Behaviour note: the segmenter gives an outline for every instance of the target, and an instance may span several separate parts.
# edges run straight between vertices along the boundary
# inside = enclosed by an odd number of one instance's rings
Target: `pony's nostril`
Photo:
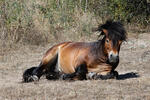
[[[109,62],[114,63],[118,61],[119,60],[119,56],[117,55],[110,54],[109,58]]]
[[[116,59],[119,59],[119,56],[116,56]]]
[[[111,53],[110,57],[114,56],[112,55]]]
[[[116,61],[120,60],[119,59],[119,56],[116,56]]]

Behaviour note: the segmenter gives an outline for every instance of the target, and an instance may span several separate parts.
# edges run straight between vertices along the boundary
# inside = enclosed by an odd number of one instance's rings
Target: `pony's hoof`
[[[119,72],[115,71],[113,73],[114,79],[118,79],[119,74],[117,73]]]
[[[36,75],[32,75],[34,76],[31,76],[31,80],[36,81],[40,80],[39,79]]]
[[[23,79],[23,82],[33,82],[34,80],[34,82],[39,80],[39,78],[35,75],[31,76],[30,76]]]
[[[60,80],[65,80],[66,78],[66,74],[63,74],[60,76]]]
[[[72,80],[72,78],[70,78],[68,74],[63,74],[60,76],[60,80]]]
[[[39,80],[39,78],[35,75],[32,74],[33,70],[37,67],[33,67],[31,68],[30,68],[26,70],[25,71],[23,74],[23,82],[30,82]]]
[[[87,79],[93,80],[91,79],[96,79],[97,74],[94,72],[90,72],[86,75]]]
[[[46,77],[46,79],[50,80],[54,79],[54,75],[50,74],[47,74]]]

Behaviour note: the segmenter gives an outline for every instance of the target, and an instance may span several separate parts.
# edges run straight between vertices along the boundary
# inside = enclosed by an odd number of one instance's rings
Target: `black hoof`
[[[60,80],[73,80],[70,76],[69,74],[63,74],[60,76]]]
[[[88,79],[93,80],[91,79],[96,79],[97,75],[97,73],[93,72],[89,72],[86,77]]]
[[[119,72],[115,71],[113,73],[114,79],[118,79],[119,74],[117,73]]]
[[[23,74],[23,82],[30,82],[39,80],[39,78],[35,75],[32,74],[33,70],[38,67],[33,67],[31,68],[30,68],[26,70],[25,71]]]
[[[67,75],[68,74],[62,74],[60,77],[61,80],[68,80],[69,79]]]
[[[54,80],[59,79],[60,76],[59,73],[50,73],[46,74],[46,79],[50,80]]]

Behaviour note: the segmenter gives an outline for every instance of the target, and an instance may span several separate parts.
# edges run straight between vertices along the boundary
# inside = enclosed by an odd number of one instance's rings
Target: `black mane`
[[[108,38],[109,38],[113,40],[117,40],[126,41],[127,37],[127,34],[125,29],[122,23],[118,21],[115,21],[110,20],[106,21],[106,23],[101,25],[98,27],[98,31],[102,32],[101,33],[100,36],[105,34],[103,32],[102,30],[105,29],[108,31]]]

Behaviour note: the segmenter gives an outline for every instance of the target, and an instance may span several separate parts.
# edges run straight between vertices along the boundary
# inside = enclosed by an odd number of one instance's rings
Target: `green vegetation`
[[[107,0],[110,2],[108,6],[109,6],[109,10],[113,13],[110,14],[112,15],[114,19],[119,20],[117,19],[124,21],[128,23],[134,23],[144,25],[148,25],[150,21],[150,7],[149,7],[150,5],[148,5],[147,0]]]
[[[111,18],[111,19],[120,20],[125,23],[128,23],[141,25],[148,26],[150,22],[150,7],[146,0],[29,0],[31,1],[23,0],[1,0],[0,3],[0,32],[1,34],[0,39],[6,42],[5,40],[9,41],[12,43],[20,42],[21,43],[34,44],[38,45],[43,43],[43,44],[62,39],[60,37],[67,39],[68,38],[78,39],[78,38],[83,36],[84,35],[89,35],[92,33],[91,31],[93,27],[97,26],[97,24]]]

